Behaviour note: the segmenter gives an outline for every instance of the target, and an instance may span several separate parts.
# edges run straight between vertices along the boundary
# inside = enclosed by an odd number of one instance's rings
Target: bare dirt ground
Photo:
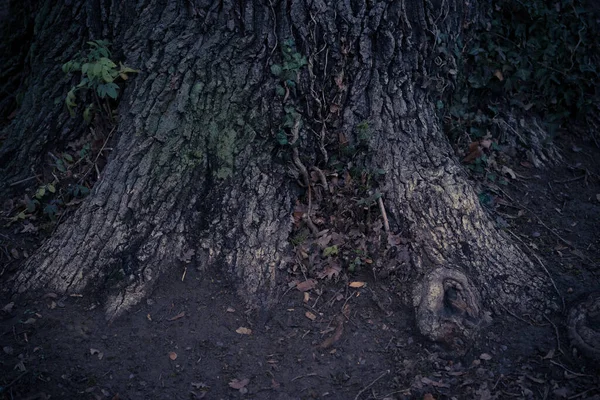
[[[86,295],[64,297],[42,292],[33,299],[10,298],[6,291],[0,293],[0,394],[0,399],[333,399],[600,399],[600,368],[570,345],[565,325],[565,312],[545,315],[541,325],[527,316],[499,315],[465,354],[457,355],[424,340],[414,329],[414,311],[401,304],[394,290],[403,283],[393,277],[376,280],[368,270],[346,275],[335,282],[323,280],[305,293],[293,287],[285,290],[276,309],[249,311],[217,274],[210,276],[189,268],[182,282],[182,270],[163,277],[155,293],[127,315],[107,325],[97,300]],[[552,277],[567,309],[585,294],[600,288],[600,150],[588,141],[560,139],[558,143],[565,160],[550,168],[537,169],[524,162],[513,165],[514,178],[506,186],[486,185],[484,189],[491,216]],[[9,257],[13,248],[21,258],[35,246],[35,236],[19,233],[19,227],[2,230],[4,274],[0,279],[5,281],[21,261]],[[350,282],[365,282],[362,287],[350,287]]]

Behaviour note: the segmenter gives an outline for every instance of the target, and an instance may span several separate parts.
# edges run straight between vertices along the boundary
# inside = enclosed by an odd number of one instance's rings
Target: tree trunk
[[[27,99],[9,128],[9,149],[23,149],[11,158],[2,150],[3,166],[28,165],[23,156],[35,152],[32,163],[40,160],[41,150],[57,135],[65,141],[78,126],[52,98],[64,95],[69,88],[54,70],[88,40],[107,38],[128,64],[143,71],[128,82],[118,109],[120,118],[113,151],[99,181],[75,214],[65,221],[13,279],[18,292],[39,288],[71,293],[94,290],[106,294],[106,315],[113,318],[140,301],[165,271],[183,271],[186,258],[205,272],[217,267],[235,282],[241,295],[257,306],[269,306],[276,297],[276,279],[285,265],[294,204],[299,196],[298,184],[288,176],[290,168],[303,176],[303,168],[328,165],[328,148],[342,133],[351,143],[359,141],[356,127],[368,120],[370,155],[366,165],[386,171],[385,182],[380,186],[391,230],[409,237],[411,262],[400,269],[393,265],[385,267],[406,277],[410,289],[402,296],[415,306],[417,326],[430,339],[451,342],[454,337],[469,337],[486,320],[487,310],[529,312],[551,306],[549,278],[495,227],[487,217],[443,133],[435,111],[437,74],[434,43],[438,31],[458,38],[464,23],[477,12],[459,0],[414,2],[404,1],[170,1],[142,0],[127,2],[89,0],[74,8],[64,0],[37,19],[32,45],[42,62],[33,67]],[[271,73],[272,64],[282,64],[282,43],[287,43],[307,58],[308,65],[297,72],[297,86],[282,97],[277,94],[279,79]],[[293,146],[280,147],[276,138],[287,112],[283,105],[292,103],[299,115],[286,134]],[[55,34],[57,20],[71,33]],[[275,155],[287,151],[289,161],[281,163]]]

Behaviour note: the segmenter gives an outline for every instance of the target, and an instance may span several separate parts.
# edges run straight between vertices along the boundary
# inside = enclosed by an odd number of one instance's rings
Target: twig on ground
[[[27,371],[23,372],[12,381],[10,383],[3,387],[4,391],[12,386],[19,380],[29,372],[30,371]]]
[[[527,324],[532,326],[536,326],[535,324],[520,317],[515,314],[506,308],[503,303],[498,302],[498,303],[505,311],[506,312],[513,317]]]
[[[302,375],[298,376],[292,379],[292,382],[297,380],[309,377],[321,377],[316,373],[308,373],[310,374]]]
[[[586,395],[591,391],[596,390],[600,390],[600,387],[594,387],[596,388],[591,388],[584,391],[578,394],[572,396],[568,398],[568,400],[572,400],[577,398],[582,397]]]
[[[379,376],[368,385],[365,387],[360,391],[358,393],[355,397],[354,400],[358,400],[361,395],[371,387],[379,380],[385,376],[390,373],[390,370],[386,370]]]
[[[548,276],[556,292],[561,300],[563,311],[565,308],[565,304],[564,297],[563,297],[558,289],[556,284],[552,276],[549,271],[541,260],[534,251],[530,249],[528,245],[521,240],[518,236],[511,231],[507,230],[510,234],[518,240],[522,245],[526,247],[529,251],[537,260],[544,270]]]
[[[35,179],[37,179],[41,176],[38,175],[37,175],[30,177],[14,182],[8,185],[11,186],[9,187],[15,186],[22,183]]]
[[[558,329],[554,323],[545,315],[542,316],[554,327],[556,338],[557,344],[557,348],[561,354],[565,355],[564,354],[560,345],[560,338]]]
[[[585,374],[577,373],[571,370],[564,366],[564,365],[552,360],[550,360],[551,363],[558,366],[562,368],[569,373],[575,376],[582,377],[594,377],[594,375]]]
[[[378,200],[380,211],[382,215],[384,227],[384,229],[386,233],[389,232],[390,228],[389,229],[389,224],[387,216],[382,197],[379,197]]]

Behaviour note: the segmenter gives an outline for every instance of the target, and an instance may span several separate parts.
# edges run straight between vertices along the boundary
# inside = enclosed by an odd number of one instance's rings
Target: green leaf
[[[280,76],[282,71],[282,67],[281,66],[277,64],[272,64],[270,68],[271,72],[274,76]]]
[[[26,206],[27,212],[31,213],[35,212],[36,206],[36,205],[32,200],[28,200],[26,203]]]
[[[35,196],[37,199],[40,199],[44,197],[46,189],[43,186],[37,189]]]
[[[323,256],[326,257],[330,256],[337,255],[339,250],[337,245],[333,245],[335,246],[326,247],[323,251]]]
[[[98,63],[94,63],[92,68],[92,72],[94,77],[100,77],[102,72],[102,64]]]
[[[97,87],[97,93],[100,98],[105,98],[106,94],[106,84],[99,84]]]
[[[49,192],[51,193],[55,193],[56,191],[55,186],[52,184],[47,184],[46,186]]]
[[[71,155],[67,153],[63,153],[63,158],[67,161],[69,162],[73,162],[73,159]]]
[[[89,104],[85,109],[83,115],[84,121],[89,124],[92,121],[94,108],[93,109],[93,104]]]
[[[116,68],[117,65],[111,60],[105,56],[105,57],[100,58],[99,62],[104,66],[108,67],[109,68]]]
[[[119,88],[117,84],[111,82],[106,84],[106,94],[110,97],[114,99],[117,99],[118,95],[118,92]]]
[[[287,145],[289,143],[287,137],[287,136],[284,131],[279,131],[277,134],[276,138],[278,143],[283,146],[283,145]]]
[[[102,78],[105,82],[110,83],[112,83],[114,79],[115,78],[111,75],[111,71],[106,69],[107,68],[103,68],[102,71]]]
[[[56,164],[57,169],[61,172],[66,172],[66,169],[62,160],[58,160]]]
[[[68,73],[72,71],[71,70],[73,62],[71,61],[68,62],[62,65],[62,70],[64,73]]]
[[[281,85],[277,85],[276,88],[276,94],[280,96],[285,96],[286,91],[285,90]]]
[[[139,73],[140,71],[126,66],[121,63],[120,64],[120,68],[119,72],[122,73]]]

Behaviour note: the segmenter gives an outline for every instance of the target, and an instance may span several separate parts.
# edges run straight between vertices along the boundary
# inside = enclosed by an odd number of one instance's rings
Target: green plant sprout
[[[88,104],[84,110],[83,115],[85,122],[90,123],[97,108],[102,111],[101,100],[105,101],[109,118],[111,114],[108,104],[108,98],[115,100],[118,98],[120,88],[115,81],[120,80],[125,81],[129,78],[128,74],[134,73],[138,73],[139,71],[126,66],[121,63],[117,66],[115,62],[111,60],[111,54],[108,48],[109,42],[102,40],[88,41],[89,48],[87,54],[77,59],[71,60],[62,65],[62,69],[66,74],[75,73],[81,73],[81,79],[80,83],[69,91],[65,99],[65,103],[71,116],[75,116],[75,109],[77,106],[77,91],[91,89],[96,102]]]

